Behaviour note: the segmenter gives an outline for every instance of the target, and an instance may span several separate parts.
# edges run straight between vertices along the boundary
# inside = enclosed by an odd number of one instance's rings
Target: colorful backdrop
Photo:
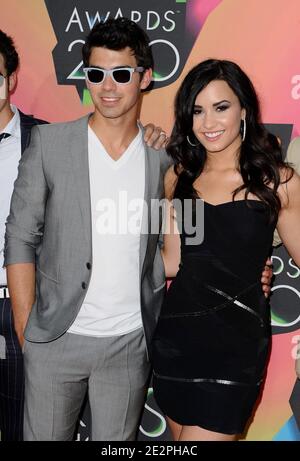
[[[142,122],[154,122],[170,132],[173,119],[172,112],[174,96],[183,76],[193,65],[209,57],[225,58],[236,61],[251,77],[261,100],[263,122],[281,138],[285,149],[291,138],[300,135],[300,0],[186,0],[65,0],[0,0],[0,27],[15,39],[21,60],[17,89],[12,101],[25,112],[52,122],[70,120],[92,111],[89,95],[84,89],[80,50],[85,36],[96,21],[109,17],[124,16],[130,17],[144,27],[150,37],[156,62],[154,88],[143,96],[141,115]],[[273,343],[265,387],[253,419],[245,436],[246,440],[300,440],[300,380],[296,381],[294,369],[295,346],[300,334],[300,272],[282,247],[275,251],[273,259],[276,277],[273,290],[272,303]],[[163,418],[153,399],[150,387],[140,432],[140,439],[168,439],[169,435]],[[79,426],[78,440],[86,440],[89,436],[89,413],[86,407]]]

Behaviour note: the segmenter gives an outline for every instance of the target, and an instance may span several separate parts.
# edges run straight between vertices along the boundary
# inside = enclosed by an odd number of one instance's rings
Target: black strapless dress
[[[181,266],[167,293],[161,312],[153,342],[152,356],[154,372],[153,385],[155,398],[162,412],[181,425],[196,425],[212,431],[228,434],[239,434],[243,432],[258,397],[265,373],[271,332],[269,304],[263,293],[260,280],[263,268],[272,246],[273,233],[276,223],[270,225],[268,205],[256,200],[242,200],[218,205],[204,204],[205,227],[203,244],[193,246],[185,244],[185,234],[181,236]]]

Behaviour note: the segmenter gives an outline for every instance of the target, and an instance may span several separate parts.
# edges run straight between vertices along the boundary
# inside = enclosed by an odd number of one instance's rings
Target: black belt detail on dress
[[[258,319],[260,323],[260,326],[263,328],[264,324],[263,320],[260,315],[251,308],[238,300],[238,297],[243,293],[240,293],[237,295],[233,297],[226,293],[216,288],[209,285],[205,285],[208,289],[224,297],[237,306],[238,306],[247,311]],[[258,283],[256,283],[247,288],[244,292],[249,290],[254,286]]]
[[[185,317],[196,317],[204,315],[212,311],[221,309],[226,307],[232,303],[246,310],[253,315],[258,319],[261,327],[264,327],[264,322],[260,315],[258,314],[252,309],[239,301],[238,302],[238,297],[250,290],[259,283],[256,282],[243,290],[233,297],[218,289],[209,285],[205,284],[203,285],[209,290],[226,298],[227,301],[218,305],[213,307],[205,308],[201,311],[176,313],[166,314],[161,314],[160,319],[167,319]]]
[[[241,386],[258,386],[262,383],[263,379],[262,379],[255,383],[247,383],[239,382],[228,380],[221,379],[205,378],[183,378],[164,376],[157,373],[153,370],[153,375],[159,379],[173,381],[177,382],[194,383],[214,383],[226,385]]]

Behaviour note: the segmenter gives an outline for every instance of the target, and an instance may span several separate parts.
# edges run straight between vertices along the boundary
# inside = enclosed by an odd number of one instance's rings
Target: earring
[[[242,131],[242,142],[244,142],[246,135],[246,119],[242,119],[241,121],[243,122]]]
[[[200,141],[198,144],[193,144],[190,140],[188,135],[186,136],[188,144],[193,147],[196,147],[200,145]]]

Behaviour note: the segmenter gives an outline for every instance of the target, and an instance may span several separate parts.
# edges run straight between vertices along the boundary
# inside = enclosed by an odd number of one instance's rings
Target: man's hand
[[[267,259],[264,269],[262,273],[261,281],[262,285],[262,289],[266,298],[268,298],[270,294],[271,290],[271,284],[273,275],[273,271],[272,266],[273,268],[272,262],[270,258]]]
[[[167,136],[165,132],[161,127],[157,127],[151,123],[144,126],[145,129],[144,140],[146,142],[147,146],[151,147],[157,150],[164,148],[165,148],[168,140]]]

